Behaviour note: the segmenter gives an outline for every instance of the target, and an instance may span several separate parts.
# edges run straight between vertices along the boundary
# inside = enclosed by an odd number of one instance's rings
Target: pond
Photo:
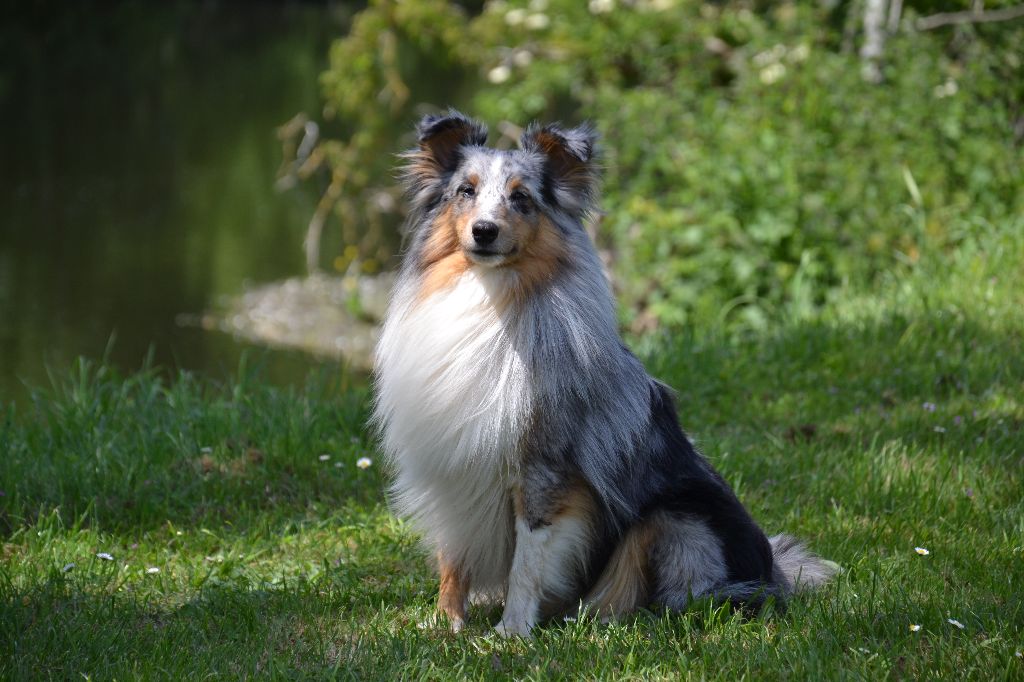
[[[273,187],[282,152],[274,130],[302,110],[318,118],[318,73],[324,68],[329,40],[343,33],[351,13],[345,6],[283,3],[123,4],[97,9],[88,3],[69,3],[57,13],[30,3],[19,18],[0,27],[0,258],[0,404],[26,397],[26,385],[47,386],[49,370],[64,375],[76,357],[104,358],[127,372],[140,367],[150,352],[158,366],[226,377],[234,371],[243,352],[254,355],[272,381],[293,382],[321,363],[302,353],[266,351],[235,340],[232,336],[181,324],[182,317],[202,313],[223,297],[240,294],[247,282],[267,282],[305,273],[302,239],[317,198],[315,186],[279,193]]]

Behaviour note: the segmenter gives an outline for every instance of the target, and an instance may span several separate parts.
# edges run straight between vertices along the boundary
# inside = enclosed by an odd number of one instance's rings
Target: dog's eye
[[[459,187],[458,192],[461,196],[468,198],[473,198],[476,193],[475,189],[472,185],[468,184],[464,184]]]
[[[529,210],[530,206],[530,197],[525,191],[517,190],[510,195],[510,199],[516,209],[525,212]]]

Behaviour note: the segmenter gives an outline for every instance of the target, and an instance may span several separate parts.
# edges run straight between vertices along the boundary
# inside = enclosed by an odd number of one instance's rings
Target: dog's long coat
[[[785,595],[799,584],[812,585],[829,578],[829,566],[783,535],[768,540],[729,488],[680,430],[669,389],[649,377],[618,337],[612,294],[582,221],[595,203],[594,132],[589,128],[530,127],[521,139],[521,150],[499,151],[485,147],[486,129],[455,111],[445,116],[425,118],[418,127],[419,145],[406,155],[405,177],[412,203],[409,243],[377,349],[375,419],[396,475],[391,495],[396,512],[409,519],[438,559],[441,576],[439,607],[457,630],[464,624],[470,591],[506,596],[500,633],[525,635],[539,620],[583,605],[603,616],[621,615],[648,604],[680,609],[693,597],[710,594],[746,600]]]

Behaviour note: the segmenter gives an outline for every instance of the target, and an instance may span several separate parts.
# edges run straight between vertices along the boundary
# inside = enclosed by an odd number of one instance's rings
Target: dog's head
[[[519,150],[503,151],[486,147],[487,129],[481,124],[453,111],[443,116],[427,116],[417,125],[418,146],[405,154],[404,179],[421,218],[418,228],[427,231],[420,259],[425,269],[444,261],[452,271],[473,265],[489,268],[513,268],[532,278],[547,276],[566,255],[565,230],[581,229],[581,222],[595,200],[596,172],[594,159],[596,134],[588,125],[566,130],[556,125],[530,126],[521,137]]]

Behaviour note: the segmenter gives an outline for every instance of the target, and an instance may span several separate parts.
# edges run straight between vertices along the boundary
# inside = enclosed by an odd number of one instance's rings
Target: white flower
[[[339,461],[334,463],[334,467],[339,468],[340,468],[343,466],[342,462]]]
[[[365,469],[369,468],[372,464],[372,460],[367,457],[363,457],[356,461],[356,466],[361,469]]]
[[[210,454],[213,452],[213,448],[208,446],[205,446],[200,448],[200,453],[203,454]]]
[[[608,13],[614,10],[615,6],[615,0],[590,0],[587,7],[592,14],[601,14]]]
[[[785,45],[781,44],[777,44],[771,48],[755,55],[752,59],[755,66],[762,68],[780,61],[787,54],[787,49]]]
[[[957,620],[952,618],[950,618],[946,620],[950,624],[960,629],[964,629],[965,628],[964,624],[963,624]]]
[[[74,569],[76,565],[73,563],[69,563],[62,567],[62,572],[66,573]]]
[[[113,560],[113,556],[106,552],[101,552],[96,554],[96,557],[102,560],[111,561]]]
[[[523,68],[527,67],[532,63],[533,57],[532,53],[528,50],[522,49],[515,52],[512,59],[515,65]]]
[[[937,433],[944,433],[946,432],[946,428],[941,426],[935,426],[933,430]]]
[[[1015,651],[1015,656],[1018,658],[1024,658],[1024,652],[1023,652],[1019,650]]]
[[[505,22],[510,26],[516,26],[523,23],[526,18],[527,13],[525,9],[517,8],[508,11],[505,16]]]
[[[912,632],[916,632],[920,631],[922,626],[918,624],[910,624],[909,627],[909,631]]]
[[[550,25],[550,19],[546,14],[540,13],[536,13],[528,16],[525,21],[525,25],[528,29],[535,30],[542,30],[546,28]]]
[[[810,49],[808,45],[804,44],[800,44],[793,48],[788,55],[789,60],[793,62],[800,62],[806,60],[810,54]]]
[[[496,84],[501,84],[508,80],[511,75],[511,71],[509,67],[503,64],[493,68],[488,72],[487,77],[490,82]]]
[[[935,87],[933,90],[933,96],[939,99],[955,95],[958,91],[958,86],[955,80],[949,79],[945,83]]]
[[[331,456],[328,454],[320,454],[318,458],[320,462],[325,462],[329,460],[330,460]]]
[[[785,75],[786,67],[780,63],[774,63],[764,68],[760,73],[760,81],[766,85],[770,85],[778,81]]]
[[[150,567],[146,569],[146,573],[149,574],[156,574],[160,573],[160,568],[158,567]]]
[[[923,547],[915,547],[915,552],[921,556],[925,556],[930,554],[929,550]]]

